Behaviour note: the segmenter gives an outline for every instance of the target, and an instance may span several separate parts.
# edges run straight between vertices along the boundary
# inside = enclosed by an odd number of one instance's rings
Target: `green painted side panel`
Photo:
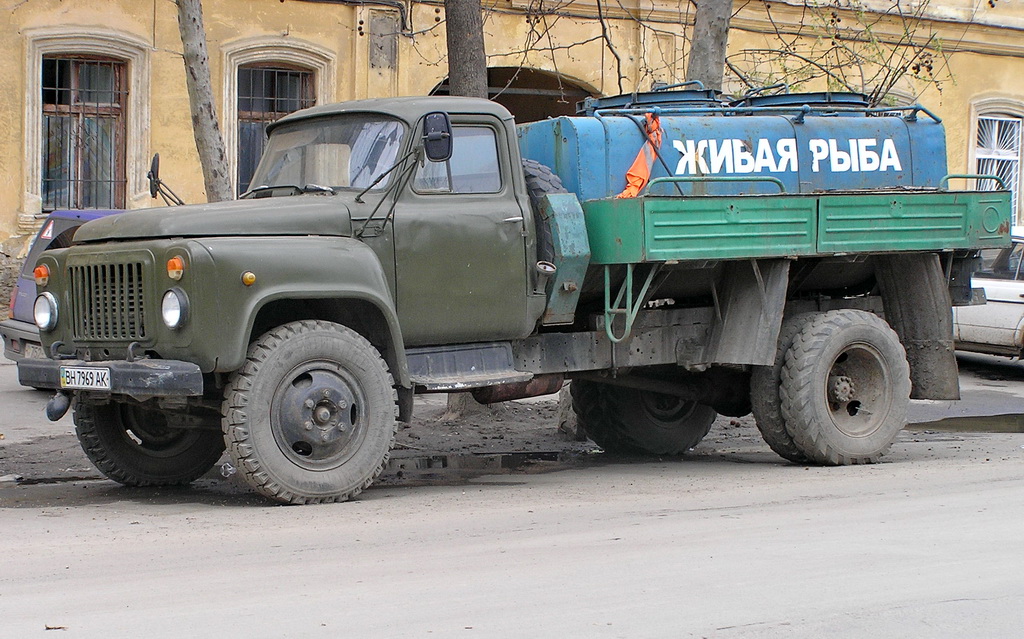
[[[885,194],[858,196],[821,196],[820,203],[818,251],[822,253],[932,250],[946,248],[977,248],[1004,246],[1010,229],[1009,192],[930,192],[909,194]]]
[[[587,201],[583,204],[588,238],[590,243],[591,263],[600,264],[611,264],[634,263],[645,261],[643,239],[643,199],[603,199]]]
[[[798,196],[734,196],[730,197],[653,197],[617,200],[597,200],[584,203],[593,263],[614,264],[675,260],[720,259],[811,255],[815,253],[816,229],[815,208],[817,199]]]
[[[652,196],[629,199],[592,200],[583,204],[593,264],[616,264],[666,261],[794,257],[815,255],[1001,247],[1007,245],[1010,231],[1010,194],[1006,192],[927,192],[911,192],[733,196],[727,197],[664,197]]]
[[[646,250],[648,260],[655,261],[679,259],[725,259],[812,255],[815,251],[815,199],[803,197],[785,197],[742,196],[738,197],[702,197],[683,199],[650,197],[644,201]]]

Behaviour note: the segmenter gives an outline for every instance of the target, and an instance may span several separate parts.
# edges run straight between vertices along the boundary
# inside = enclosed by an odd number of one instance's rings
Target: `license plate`
[[[42,347],[38,345],[30,343],[25,343],[23,356],[27,358],[42,359],[46,359],[45,353]]]
[[[95,390],[111,390],[110,370],[106,368],[80,367],[60,367],[60,387],[65,388]]]

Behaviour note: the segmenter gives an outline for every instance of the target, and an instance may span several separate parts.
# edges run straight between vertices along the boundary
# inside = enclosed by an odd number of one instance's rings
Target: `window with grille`
[[[125,101],[127,93],[125,79],[126,64],[122,61],[68,56],[45,56],[42,61],[42,178],[41,189],[42,207],[44,211],[67,208],[125,208]]]
[[[245,65],[238,69],[238,190],[240,194],[248,190],[253,174],[265,148],[267,138],[266,129],[268,124],[294,111],[315,105],[312,71],[275,66]]]
[[[975,152],[977,173],[995,175],[1001,178],[1007,187],[1013,192],[1012,203],[1013,224],[1019,224],[1018,206],[1020,179],[1020,167],[1022,144],[1022,118],[1007,116],[983,116],[978,118],[978,126]],[[981,180],[978,188],[985,190],[993,190],[999,187],[994,180]]]

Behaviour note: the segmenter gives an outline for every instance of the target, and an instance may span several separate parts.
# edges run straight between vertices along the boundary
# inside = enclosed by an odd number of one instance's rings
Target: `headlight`
[[[35,323],[38,328],[43,331],[50,331],[56,326],[58,317],[58,311],[56,299],[52,294],[47,292],[42,294],[37,297],[34,304],[33,313]]]
[[[167,291],[162,298],[161,311],[163,321],[168,328],[176,329],[183,325],[187,319],[188,309],[188,302],[186,294],[181,290],[176,288]]]

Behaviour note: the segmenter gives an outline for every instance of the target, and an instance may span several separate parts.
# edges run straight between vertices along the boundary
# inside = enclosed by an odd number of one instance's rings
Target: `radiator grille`
[[[72,303],[72,315],[75,340],[140,340],[145,338],[145,311],[142,263],[121,263],[117,264],[94,264],[71,267]]]

